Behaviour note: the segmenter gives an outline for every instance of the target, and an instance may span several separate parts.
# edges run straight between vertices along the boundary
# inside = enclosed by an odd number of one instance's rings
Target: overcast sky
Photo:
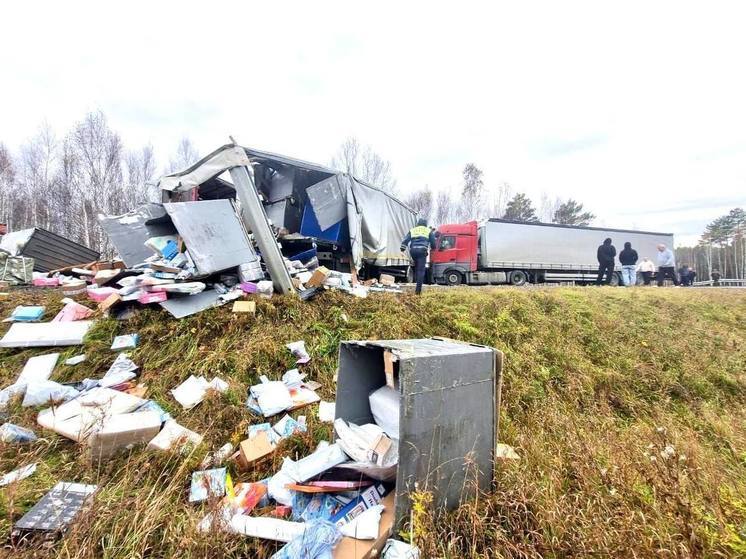
[[[164,165],[181,137],[189,136],[203,155],[234,137],[242,144],[325,164],[345,136],[354,135],[390,160],[401,190],[458,188],[463,164],[473,162],[483,169],[488,187],[505,182],[539,200],[541,193],[580,200],[598,216],[597,225],[675,232],[678,243],[694,242],[707,222],[737,205],[746,205],[746,43],[744,2],[594,2],[367,2],[266,2],[262,7],[249,2],[14,2],[3,5],[0,43],[0,140],[16,150],[44,119],[62,133],[89,110],[102,109],[130,148],[151,142]]]

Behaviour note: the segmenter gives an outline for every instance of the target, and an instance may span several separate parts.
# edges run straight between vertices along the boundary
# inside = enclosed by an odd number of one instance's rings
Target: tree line
[[[746,279],[746,211],[741,208],[733,208],[730,212],[715,219],[706,226],[697,245],[692,247],[680,247],[676,249],[676,258],[679,265],[687,264],[695,269],[699,279],[709,279],[713,270],[717,269],[723,278]]]
[[[145,202],[158,200],[159,196],[154,183],[159,174],[183,169],[198,159],[197,152],[189,139],[183,139],[165,169],[159,170],[153,147],[149,145],[132,149],[126,148],[119,134],[111,129],[104,114],[100,111],[89,113],[61,137],[46,123],[13,154],[4,143],[0,143],[0,223],[6,223],[9,232],[34,227],[43,228],[100,251],[106,257],[113,255],[113,248],[98,222],[98,214],[113,215],[124,213]]]
[[[467,163],[462,172],[462,183],[454,190],[458,193],[456,198],[444,190],[434,194],[428,186],[414,192],[404,198],[404,202],[434,225],[479,220],[486,218],[497,218],[525,222],[540,222],[585,226],[590,225],[596,216],[583,208],[583,204],[573,199],[550,198],[547,194],[542,194],[538,209],[533,202],[524,192],[514,192],[510,184],[503,183],[494,188],[488,188],[485,184],[482,170],[473,163]]]

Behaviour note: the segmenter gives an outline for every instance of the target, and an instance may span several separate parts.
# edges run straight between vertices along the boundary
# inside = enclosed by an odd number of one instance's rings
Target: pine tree
[[[552,222],[558,224],[588,226],[596,216],[590,212],[583,210],[583,204],[572,199],[568,199],[560,204],[552,217]]]
[[[510,201],[507,206],[503,218],[504,219],[515,221],[530,222],[538,222],[535,210],[530,199],[523,193],[517,193]]]

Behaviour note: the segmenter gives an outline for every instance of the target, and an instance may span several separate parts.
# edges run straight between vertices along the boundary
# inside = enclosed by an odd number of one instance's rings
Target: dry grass
[[[260,541],[222,534],[198,535],[193,528],[207,510],[187,504],[189,476],[207,451],[241,439],[248,423],[257,422],[243,405],[247,387],[263,373],[274,379],[293,363],[283,343],[304,338],[314,358],[307,368],[310,378],[323,382],[322,397],[331,400],[339,340],[445,336],[495,346],[507,353],[500,439],[516,447],[523,460],[498,468],[496,491],[453,512],[431,511],[425,494],[416,496],[421,508],[414,527],[415,538],[427,558],[615,556],[632,557],[745,556],[746,548],[746,294],[729,291],[584,288],[540,290],[442,290],[415,297],[374,296],[362,301],[331,292],[310,303],[278,298],[258,301],[257,318],[231,314],[227,307],[176,322],[160,311],[146,310],[127,322],[101,320],[83,347],[90,360],[75,367],[58,367],[55,380],[101,376],[113,359],[109,345],[114,334],[140,332],[142,343],[133,354],[153,397],[182,424],[205,435],[206,443],[189,456],[147,454],[141,448],[102,464],[88,464],[77,445],[34,426],[35,410],[10,409],[11,421],[34,429],[45,438],[28,447],[6,446],[0,450],[0,474],[33,461],[41,462],[36,475],[0,493],[0,533],[5,539],[12,524],[58,480],[100,484],[94,508],[59,544],[4,551],[14,557],[270,557],[277,547]],[[212,397],[191,411],[182,411],[167,392],[190,374],[219,375],[231,383],[229,394]],[[283,454],[301,455],[331,432],[308,408],[309,434],[289,440],[273,462],[259,471],[233,476],[240,481],[257,481],[276,469]],[[28,357],[49,350],[0,350],[0,385],[11,383]],[[0,317],[21,299],[46,299],[50,314],[57,310],[59,296],[36,291],[0,303]],[[67,348],[61,357],[76,355],[80,348]]]

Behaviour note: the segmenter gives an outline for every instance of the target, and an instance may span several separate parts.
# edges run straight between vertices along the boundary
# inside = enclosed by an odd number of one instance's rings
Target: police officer
[[[424,280],[426,268],[426,262],[429,248],[434,249],[436,244],[436,237],[434,232],[427,225],[426,219],[420,218],[417,222],[416,226],[410,230],[402,242],[401,249],[404,253],[408,244],[411,256],[414,261],[415,268],[416,294],[420,294]]]

